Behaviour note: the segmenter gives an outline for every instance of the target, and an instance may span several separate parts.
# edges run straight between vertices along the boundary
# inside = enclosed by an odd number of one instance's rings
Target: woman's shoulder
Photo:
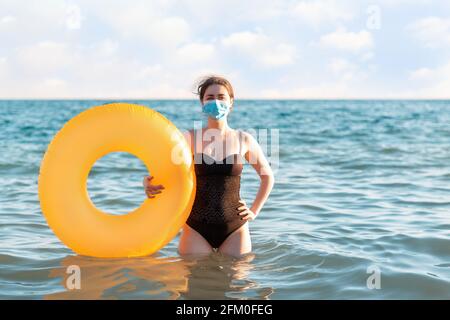
[[[257,141],[253,135],[249,132],[242,130],[237,130],[236,128],[236,134],[237,132],[240,148],[240,149],[243,155],[245,155],[251,150],[256,150],[260,147]]]
[[[204,130],[202,129],[204,128],[199,128],[201,129],[191,129],[183,131],[183,134],[188,137],[193,137],[198,133]]]
[[[184,131],[184,134],[187,136],[192,136],[194,132],[194,129],[192,129]]]
[[[256,140],[252,134],[246,131],[238,129],[235,129],[236,132],[241,142],[245,143],[246,144],[251,144],[255,142],[256,142]]]

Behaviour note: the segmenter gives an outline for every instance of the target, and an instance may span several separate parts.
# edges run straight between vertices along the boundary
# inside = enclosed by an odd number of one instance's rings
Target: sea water
[[[216,253],[206,256],[180,256],[177,251],[179,235],[160,251],[148,257],[125,259],[101,259],[79,256],[65,246],[49,228],[40,208],[37,190],[37,181],[41,160],[50,141],[66,122],[87,108],[113,101],[87,100],[13,100],[0,103],[0,299],[309,299],[450,299],[450,101],[353,101],[237,100],[229,119],[230,127],[256,133],[267,132],[269,146],[264,150],[274,169],[275,185],[257,219],[249,222],[253,251],[239,259]],[[126,153],[108,154],[95,164],[88,178],[88,191],[94,204],[107,212],[125,214],[140,205],[145,198],[141,180],[148,173],[140,160]],[[146,100],[129,102],[148,106],[162,113],[181,130],[191,129],[196,121],[204,121],[198,100]],[[259,187],[259,178],[252,166],[247,164],[242,175],[241,196],[250,207]],[[68,267],[76,265],[81,271],[81,288],[68,288]]]

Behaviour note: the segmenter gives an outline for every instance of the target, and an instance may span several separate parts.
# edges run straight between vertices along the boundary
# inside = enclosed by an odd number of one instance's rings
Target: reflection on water
[[[68,255],[60,261],[61,267],[52,269],[49,274],[49,278],[60,278],[61,290],[43,297],[47,299],[206,299],[268,299],[273,292],[273,288],[260,288],[256,282],[251,281],[252,261],[256,255],[250,254],[237,258],[214,252],[209,255],[204,255],[168,257],[160,257],[156,254],[149,257],[120,259],[98,259],[89,257]],[[81,273],[81,289],[67,289],[66,282],[72,273],[67,273],[68,266],[79,266]]]

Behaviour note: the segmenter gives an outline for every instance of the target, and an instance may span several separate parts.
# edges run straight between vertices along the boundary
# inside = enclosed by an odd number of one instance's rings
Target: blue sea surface
[[[253,252],[241,258],[234,258],[217,253],[201,257],[182,257],[177,252],[179,235],[160,251],[148,257],[125,259],[101,259],[79,256],[65,246],[49,228],[40,208],[37,187],[40,163],[50,141],[66,122],[87,108],[113,101],[99,100],[3,100],[0,106],[0,299],[450,299],[450,101],[368,101],[237,100],[228,121],[231,127],[250,131],[267,130],[270,142],[266,152],[275,170],[275,184],[269,198],[256,220],[250,222]],[[97,161],[89,175],[88,190],[93,202],[104,211],[125,214],[145,200],[141,179],[148,173],[140,160],[126,153],[112,153]],[[191,129],[196,121],[204,120],[198,100],[139,100],[129,102],[148,106],[162,113],[181,130]],[[259,177],[248,163],[242,177],[241,196],[250,206],[259,187]],[[68,290],[67,266],[78,265],[82,270],[81,289]],[[278,139],[270,135],[278,131]]]

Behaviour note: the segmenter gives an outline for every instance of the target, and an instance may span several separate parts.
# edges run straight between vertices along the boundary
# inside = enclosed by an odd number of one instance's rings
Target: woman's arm
[[[150,182],[153,178],[153,176],[145,176],[143,182],[143,187],[144,185],[145,192],[148,198],[155,198],[155,195],[161,193],[165,186],[161,185],[154,185]],[[186,140],[186,142],[190,145],[191,151],[193,150],[192,141],[192,130],[184,132],[183,131],[183,135]]]
[[[261,182],[260,186],[250,210],[256,215],[260,212],[272,189],[274,184],[274,176],[271,168],[269,163],[266,158],[260,146],[256,140],[251,134],[244,132],[244,140],[247,147],[247,151],[245,154],[245,158],[253,167],[258,174]]]

